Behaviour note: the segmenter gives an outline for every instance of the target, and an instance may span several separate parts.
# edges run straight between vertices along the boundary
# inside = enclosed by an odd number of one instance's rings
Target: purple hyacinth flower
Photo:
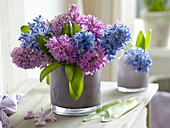
[[[25,117],[24,115],[24,120],[30,119],[34,118],[34,115],[33,111],[28,111],[27,115]]]
[[[84,28],[82,29],[85,29],[91,32],[95,35],[96,38],[100,38],[104,35],[104,31],[107,27],[108,26],[96,17],[89,14],[90,15],[84,16],[86,15],[82,16],[82,20],[81,25],[83,26],[84,24]]]
[[[63,30],[65,25],[67,24],[70,19],[68,13],[62,13],[57,16],[52,20],[51,29],[55,34],[57,37],[60,36]]]
[[[50,112],[47,116],[46,114],[45,119],[47,120],[51,120],[53,122],[57,120],[55,117],[54,113],[51,111]]]
[[[39,51],[35,49],[30,49],[18,47],[14,48],[10,55],[11,55],[12,59],[12,62],[16,64],[16,66],[20,67],[21,68],[28,69],[32,69],[36,67],[38,67],[42,68],[46,66],[46,65],[50,63],[51,59],[50,61],[50,58],[41,51]]]
[[[92,51],[88,50],[85,54],[83,54],[81,58],[79,58],[78,62],[77,60],[77,65],[80,66],[80,67],[83,71],[83,75],[87,75],[91,74],[92,75],[103,67],[108,63],[107,55],[104,55],[104,49],[99,46],[101,45],[97,45],[96,50]]]
[[[69,12],[66,13],[62,13],[57,16],[52,20],[51,29],[53,31],[57,37],[61,35],[63,30],[65,26],[68,22],[70,20],[71,22],[75,22],[77,24],[82,28],[83,28],[82,25],[84,19],[82,17],[84,16],[82,15],[78,12],[78,8],[77,5],[73,5],[73,4],[69,6]]]
[[[35,122],[35,126],[45,126],[46,124],[46,122],[45,115],[40,112],[39,111],[39,115],[36,123]]]
[[[49,47],[49,51],[56,61],[57,60],[59,62],[66,62],[66,64],[71,64],[75,63],[77,55],[76,53],[76,49],[74,48],[74,44],[70,41],[71,37],[70,39],[66,34],[64,35],[63,35],[57,38],[57,37],[50,38],[47,43],[46,46],[48,49]]]

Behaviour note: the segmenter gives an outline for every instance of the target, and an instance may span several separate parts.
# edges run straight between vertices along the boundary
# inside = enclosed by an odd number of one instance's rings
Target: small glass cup
[[[130,65],[126,63],[125,58],[126,57],[121,57],[119,58],[118,59],[118,67],[117,78],[118,90],[122,92],[140,92],[146,90],[148,86],[148,79],[149,73],[141,72],[143,73],[137,73],[132,69]]]

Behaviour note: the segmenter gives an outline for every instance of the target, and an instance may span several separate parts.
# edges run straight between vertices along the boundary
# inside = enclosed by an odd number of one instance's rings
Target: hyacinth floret
[[[96,48],[97,49],[92,51],[90,50],[89,50],[78,59],[77,64],[83,71],[83,75],[90,75],[88,74],[92,75],[102,68],[103,67],[109,62],[107,58],[107,55],[104,54],[104,50],[101,46],[100,48],[100,45],[97,45]]]
[[[14,48],[10,55],[12,58],[12,62],[16,64],[17,67],[20,67],[24,69],[32,69],[38,67],[43,68],[47,66],[47,64],[50,64],[51,59],[41,51],[39,51],[35,49],[31,49],[19,47],[15,47],[17,48]]]
[[[51,37],[53,34],[51,30],[50,29],[50,25],[46,23],[48,22],[44,20],[40,14],[40,16],[35,18],[34,20],[33,18],[34,23],[28,23],[29,29],[30,30],[26,33],[21,33],[21,37],[20,35],[19,39],[22,43],[21,46],[22,48],[35,49],[40,50],[40,48],[38,42],[38,35],[41,35],[45,37]]]
[[[134,71],[138,73],[143,72],[148,72],[152,65],[152,61],[150,57],[148,52],[145,50],[139,47],[133,47],[129,50],[126,50],[125,52],[126,62],[131,66]]]
[[[54,33],[56,37],[60,36],[63,30],[65,25],[67,24],[70,19],[68,15],[68,13],[62,13],[60,14],[53,19],[51,25],[51,29]]]
[[[82,29],[81,23],[83,22],[82,20],[84,19],[80,18],[84,15],[82,15],[78,12],[78,8],[77,5],[70,5],[69,8],[69,12],[63,13],[60,14],[53,19],[51,24],[51,28],[52,30],[55,34],[56,37],[57,35],[57,37],[61,35],[63,30],[65,26],[68,22],[69,21],[74,22],[80,26]]]
[[[80,25],[81,19],[82,16],[78,10],[78,6],[73,4],[69,6],[69,10],[68,15],[70,19],[70,21],[72,21]]]
[[[71,41],[69,37],[65,34],[66,35],[61,35],[60,37],[56,37],[50,38],[45,46],[49,49],[49,51],[56,61],[57,60],[59,62],[66,62],[66,64],[71,64],[75,63],[77,55],[76,52],[76,48],[75,50],[74,45]]]
[[[83,30],[78,33],[75,33],[72,38],[72,42],[73,42],[75,47],[77,51],[78,56],[80,56],[89,50],[94,50],[96,46],[97,42],[96,44],[96,39],[94,34],[90,32],[87,31],[87,30]]]
[[[82,19],[81,26],[85,27],[82,29],[85,29],[93,33],[96,37],[96,38],[100,38],[104,35],[104,31],[107,27],[108,26],[96,17],[92,15],[88,14],[90,15],[84,16],[86,15],[82,16]]]
[[[124,48],[127,44],[128,40],[129,42],[131,38],[131,33],[129,28],[126,26],[122,24],[115,24],[112,26],[107,30],[105,30],[104,36],[101,38],[100,43],[103,48],[105,48],[105,54],[108,55],[108,58],[110,61],[114,59],[116,54],[117,54],[117,52]]]

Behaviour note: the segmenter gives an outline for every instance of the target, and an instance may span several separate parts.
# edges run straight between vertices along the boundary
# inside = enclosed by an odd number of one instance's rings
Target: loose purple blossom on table
[[[25,117],[24,115],[24,120],[30,119],[34,118],[34,115],[33,111],[28,111],[27,115]]]
[[[47,115],[45,117],[46,120],[51,120],[53,122],[58,120],[56,119],[54,113],[52,111]]]
[[[46,124],[46,122],[45,115],[41,114],[41,113],[40,111],[37,122],[36,121],[35,126],[45,126]]]
[[[36,118],[35,117],[33,111],[28,111],[27,115],[25,117],[24,115],[24,120],[26,120],[30,119],[35,118],[35,123],[36,121],[35,126],[39,127],[40,126],[44,126],[48,123],[46,122],[50,120],[53,122],[58,120],[56,119],[54,114],[51,110],[49,113],[45,112],[41,107],[41,110]]]
[[[138,73],[143,72],[148,72],[152,65],[152,61],[147,51],[139,47],[131,47],[131,49],[125,51],[126,62],[133,68],[131,69],[135,69],[133,70]]]

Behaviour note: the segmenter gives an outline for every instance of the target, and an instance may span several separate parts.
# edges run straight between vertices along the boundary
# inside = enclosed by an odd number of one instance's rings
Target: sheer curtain
[[[26,75],[22,70],[15,68],[11,61],[10,54],[12,47],[13,47],[18,44],[18,41],[17,41],[19,33],[19,27],[22,23],[23,25],[24,17],[24,8],[23,4],[24,4],[23,0],[0,0],[0,93],[5,93],[12,90],[12,89],[16,88],[18,84],[23,82],[26,78]]]

